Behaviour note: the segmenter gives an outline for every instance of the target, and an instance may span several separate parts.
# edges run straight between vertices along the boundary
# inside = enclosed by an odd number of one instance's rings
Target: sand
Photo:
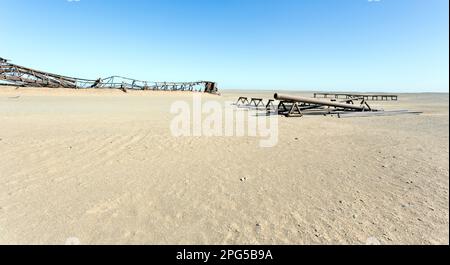
[[[400,94],[399,102],[376,102],[371,104],[388,109],[406,109],[423,111],[423,115],[410,115],[339,119],[335,117],[311,116],[299,118],[280,117],[278,143],[270,148],[259,147],[259,137],[173,137],[169,129],[174,114],[170,113],[170,105],[177,100],[192,101],[193,93],[139,91],[126,93],[116,90],[18,89],[0,86],[0,244],[290,244],[449,244],[449,94]],[[271,92],[222,91],[222,96],[204,95],[203,100],[234,101],[239,95],[271,97]],[[311,96],[310,91],[296,94]]]

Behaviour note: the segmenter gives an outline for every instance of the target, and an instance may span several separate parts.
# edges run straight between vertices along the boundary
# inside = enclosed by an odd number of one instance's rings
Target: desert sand
[[[400,94],[398,102],[375,102],[371,104],[388,109],[407,109],[425,112],[420,115],[409,115],[339,119],[335,117],[311,116],[296,118],[279,117],[279,143],[272,148],[261,148],[257,137],[173,137],[169,129],[171,120],[170,105],[177,100],[192,101],[192,92],[131,91],[127,94],[117,90],[82,90],[0,87],[0,244],[7,244],[321,244],[449,244],[449,94]],[[272,98],[272,92],[222,91],[222,96],[202,95],[204,100],[235,101],[239,95]],[[311,96],[312,92],[290,93]]]

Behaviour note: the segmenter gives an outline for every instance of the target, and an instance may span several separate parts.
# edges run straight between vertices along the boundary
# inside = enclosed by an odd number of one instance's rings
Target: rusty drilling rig
[[[0,57],[0,84],[27,87],[41,87],[83,89],[92,88],[107,88],[120,89],[124,91],[129,89],[136,90],[153,90],[176,91],[195,91],[215,94],[219,92],[215,82],[207,81],[181,82],[154,82],[144,81],[118,76],[112,76],[104,78],[99,78],[95,80],[70,77],[46,72],[33,69],[10,63],[8,60]]]

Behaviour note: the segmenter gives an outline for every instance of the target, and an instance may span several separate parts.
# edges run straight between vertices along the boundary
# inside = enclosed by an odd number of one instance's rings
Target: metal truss
[[[48,87],[57,88],[57,87],[78,89],[89,88],[111,88],[120,89],[125,91],[129,89],[140,90],[154,90],[177,91],[195,91],[211,93],[217,93],[217,87],[215,82],[207,81],[183,82],[154,82],[144,81],[118,76],[113,76],[105,78],[100,78],[96,80],[70,77],[50,73],[29,68],[13,64],[7,60],[0,57],[0,83],[26,87]]]

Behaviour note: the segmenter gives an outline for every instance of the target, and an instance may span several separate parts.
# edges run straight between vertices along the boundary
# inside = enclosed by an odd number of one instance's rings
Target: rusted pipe
[[[298,102],[328,106],[343,108],[356,110],[363,111],[373,111],[375,110],[371,109],[366,105],[361,105],[361,106],[350,104],[343,103],[324,100],[322,100],[314,98],[310,98],[295,96],[283,94],[275,93],[274,96],[275,99],[278,100],[293,102]]]

